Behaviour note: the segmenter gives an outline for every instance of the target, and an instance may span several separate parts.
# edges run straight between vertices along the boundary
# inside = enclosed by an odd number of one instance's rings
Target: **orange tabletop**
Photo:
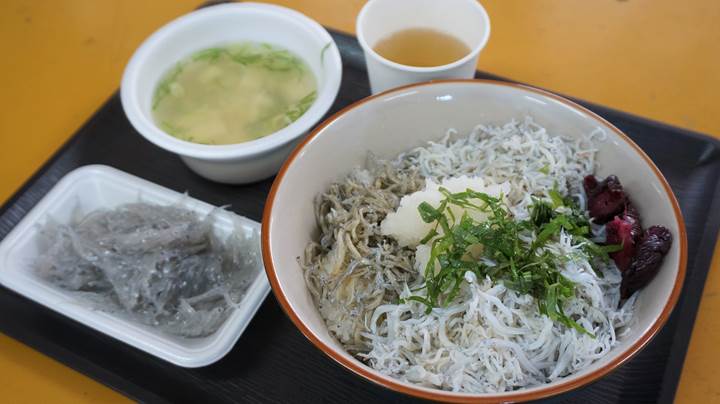
[[[492,33],[488,46],[480,55],[479,69],[679,126],[720,137],[720,2],[716,0],[534,0],[482,0],[492,20]],[[126,61],[143,39],[165,22],[193,9],[200,0],[63,0],[53,1],[7,0],[0,2],[0,99],[0,201],[6,200],[116,90]],[[2,402],[118,402],[127,400],[119,394],[5,336],[0,333],[0,395]],[[717,253],[703,295],[677,397],[681,403],[720,401],[720,347],[717,336],[720,329],[720,282]],[[278,0],[273,2],[296,8],[327,26],[353,33],[354,19],[364,0]]]

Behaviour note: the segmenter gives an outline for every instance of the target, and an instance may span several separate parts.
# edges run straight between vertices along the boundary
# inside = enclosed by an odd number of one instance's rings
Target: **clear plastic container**
[[[0,244],[0,283],[22,295],[85,325],[162,359],[183,367],[201,367],[217,361],[230,351],[251,320],[269,292],[270,288],[263,268],[256,268],[257,275],[248,288],[243,299],[226,321],[214,334],[200,338],[185,338],[164,333],[152,327],[126,320],[105,312],[94,310],[85,302],[70,292],[54,287],[36,275],[32,267],[34,260],[38,256],[37,237],[40,226],[50,217],[61,223],[69,221],[74,210],[78,208],[84,213],[101,208],[112,208],[122,204],[141,201],[163,205],[177,204],[204,216],[216,207],[107,166],[89,165],[77,169],[66,175],[23,219]],[[223,239],[236,229],[259,237],[260,227],[259,223],[223,210],[215,215],[214,230]],[[262,266],[262,258],[257,261]]]

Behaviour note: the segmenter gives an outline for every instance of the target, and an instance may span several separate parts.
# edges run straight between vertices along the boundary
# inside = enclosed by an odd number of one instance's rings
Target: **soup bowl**
[[[427,399],[456,402],[486,402],[531,400],[561,393],[592,382],[620,366],[648,344],[667,320],[679,296],[685,275],[687,244],[684,223],[677,201],[664,177],[646,154],[620,130],[585,108],[554,94],[522,85],[480,80],[453,80],[416,84],[389,91],[360,101],[332,116],[311,133],[294,151],[279,172],[266,203],[262,228],[262,245],[266,271],[275,295],[291,320],[314,345],[335,361],[361,377],[396,391]],[[675,238],[657,276],[640,292],[636,303],[635,322],[630,329],[605,356],[578,372],[545,384],[502,393],[472,394],[438,390],[404,382],[374,370],[347,352],[328,330],[305,284],[302,270],[298,262],[306,246],[318,233],[313,207],[314,197],[351,172],[353,168],[363,166],[369,152],[384,158],[391,158],[402,152],[441,138],[452,128],[461,135],[468,134],[477,124],[502,124],[528,115],[551,132],[573,138],[599,130],[605,131],[606,139],[597,143],[596,174],[603,177],[612,174],[619,176],[646,224],[659,224],[668,228]]]
[[[196,173],[213,181],[236,184],[254,182],[274,175],[285,159],[304,134],[322,118],[332,105],[338,92],[342,74],[342,65],[338,49],[329,33],[316,22],[296,11],[280,6],[248,2],[244,3],[218,5],[194,11],[169,23],[151,35],[136,51],[126,66],[121,85],[121,98],[123,109],[134,128],[149,141],[170,152],[177,154]],[[290,51],[304,60],[316,78],[317,86],[317,98],[307,111],[291,124],[273,133],[255,140],[230,145],[206,145],[182,140],[167,133],[154,121],[152,114],[152,101],[155,90],[163,75],[181,60],[201,50],[246,41],[258,43],[267,43]]]

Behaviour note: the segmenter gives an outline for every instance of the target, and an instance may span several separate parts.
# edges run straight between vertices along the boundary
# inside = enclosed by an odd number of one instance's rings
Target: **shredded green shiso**
[[[591,231],[588,219],[571,198],[563,198],[555,189],[549,192],[549,200],[535,200],[532,206],[530,218],[525,220],[515,220],[504,206],[500,199],[470,189],[459,193],[450,193],[447,189],[439,188],[444,197],[437,209],[424,201],[418,208],[423,222],[436,224],[420,243],[430,243],[431,249],[430,258],[424,270],[424,284],[414,291],[426,289],[426,296],[412,295],[408,299],[426,304],[428,313],[435,307],[446,306],[456,298],[465,279],[466,272],[471,271],[481,278],[489,277],[493,282],[501,282],[507,287],[520,293],[532,295],[537,301],[539,311],[554,321],[587,334],[593,335],[563,312],[564,303],[574,296],[575,284],[560,273],[559,266],[567,257],[555,255],[543,248],[549,241],[558,237],[563,230],[572,237],[573,245],[580,245],[590,259],[608,260],[608,253],[618,251],[619,245],[599,245],[590,240]],[[457,218],[451,209],[451,205],[487,213],[487,220],[477,221],[466,213]],[[482,245],[482,255],[494,264],[469,257],[470,247]],[[521,240],[520,233],[535,233],[534,241],[530,244]],[[564,207],[563,213],[558,212],[558,207]],[[474,200],[482,201],[478,205]]]

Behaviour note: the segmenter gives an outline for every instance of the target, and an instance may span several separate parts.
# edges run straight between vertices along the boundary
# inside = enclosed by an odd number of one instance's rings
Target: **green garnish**
[[[272,71],[296,71],[301,74],[305,68],[302,60],[295,56],[287,50],[282,49],[278,49],[269,44],[264,43],[259,46],[255,46],[245,45],[237,47],[223,48],[218,47],[206,49],[197,52],[191,56],[190,60],[195,61],[204,61],[208,63],[215,63],[222,57],[227,57],[236,62],[246,66],[256,64],[260,64],[265,68]],[[178,63],[171,72],[166,75],[158,85],[153,98],[152,109],[156,109],[158,105],[167,95],[171,93],[171,86],[182,72],[185,67],[185,63]],[[330,43],[322,50],[326,50]]]
[[[285,113],[285,115],[292,123],[296,120],[306,112],[314,102],[316,99],[317,95],[316,91],[312,91],[305,96],[300,100]]]
[[[165,132],[177,138],[190,142],[199,143],[204,143],[195,140],[194,136],[185,133],[186,131],[166,121],[161,121],[160,126]]]
[[[594,336],[562,311],[565,302],[574,296],[575,284],[560,273],[558,265],[568,258],[557,256],[542,248],[551,240],[558,237],[563,230],[572,236],[575,245],[583,244],[584,250],[591,257],[607,257],[608,252],[617,251],[618,246],[600,246],[589,240],[590,228],[587,219],[571,198],[563,198],[556,189],[549,193],[550,200],[535,200],[531,210],[531,217],[526,220],[517,221],[510,215],[500,199],[470,189],[459,193],[450,193],[447,189],[439,188],[444,197],[437,209],[425,201],[419,205],[418,210],[423,222],[436,224],[421,242],[431,244],[430,258],[424,272],[425,283],[418,290],[426,289],[426,296],[411,296],[407,299],[426,304],[428,313],[435,307],[447,306],[457,295],[468,271],[475,273],[478,278],[490,277],[493,282],[501,282],[507,287],[520,293],[532,295],[537,301],[540,312],[555,321],[589,335]],[[459,218],[451,211],[450,206],[483,212],[488,216],[485,221],[479,222],[465,213]],[[535,241],[531,244],[521,241],[520,234],[536,233]],[[557,213],[555,208],[560,206],[570,207],[572,214]],[[482,256],[487,260],[479,260],[470,254],[482,248]]]
[[[171,93],[171,86],[176,80],[183,70],[185,66],[184,63],[177,63],[175,67],[162,79],[158,85],[153,98],[152,109],[155,110],[162,99]]]
[[[231,144],[254,140],[284,128],[298,119],[310,108],[317,98],[317,82],[312,70],[302,59],[289,51],[266,43],[246,42],[224,46],[218,46],[194,52],[171,68],[159,81],[152,99],[153,116],[160,127],[169,134],[180,139],[205,144]]]
[[[227,50],[223,48],[210,48],[198,52],[193,55],[192,60],[195,61],[206,61],[210,63],[216,62],[221,56],[227,53]]]
[[[263,66],[272,71],[283,71],[298,70],[302,69],[302,62],[296,57],[291,54],[286,50],[277,50],[263,55]]]
[[[564,206],[564,201],[562,196],[556,188],[554,188],[550,190],[549,189],[548,194],[552,201],[554,209],[561,206]]]
[[[183,131],[179,128],[166,121],[162,121],[160,124],[161,128],[166,132],[171,135],[177,137],[181,137]]]
[[[262,52],[258,51],[256,46],[251,46],[246,44],[238,47],[234,47],[230,52],[229,50],[228,55],[233,61],[243,65],[251,65],[258,62],[262,59]]]
[[[260,64],[269,70],[276,71],[284,71],[295,70],[302,71],[304,62],[285,49],[278,49],[267,43],[264,43],[258,46],[246,45],[224,48],[211,48],[203,50],[193,54],[192,61],[206,61],[212,64],[224,56],[228,57],[233,61],[246,66],[256,64]]]
[[[531,211],[531,219],[533,223],[536,227],[540,227],[546,223],[550,222],[554,215],[554,210],[552,206],[548,203],[544,201],[540,200],[534,200]]]
[[[321,65],[322,65],[324,61],[324,57],[325,53],[329,48],[331,46],[331,42],[328,42],[322,49],[320,55],[320,59]]]

